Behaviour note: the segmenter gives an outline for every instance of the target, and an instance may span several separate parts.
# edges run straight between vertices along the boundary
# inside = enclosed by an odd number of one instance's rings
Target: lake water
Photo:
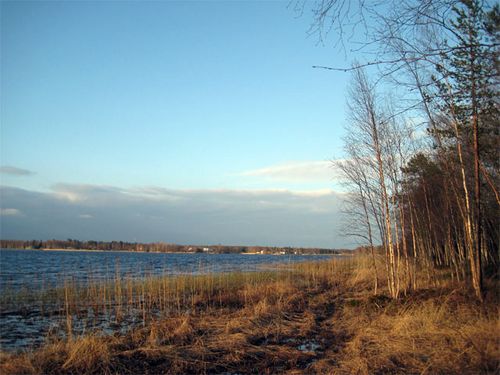
[[[172,275],[190,273],[223,272],[234,271],[256,271],[274,265],[328,259],[330,255],[285,255],[245,254],[167,253],[124,252],[98,251],[66,251],[1,249],[0,254],[0,291],[26,289],[31,290],[58,286],[62,286],[65,280],[70,278],[78,283],[84,283],[89,280],[100,280],[113,279],[118,275],[125,277],[139,278],[148,275]]]
[[[273,269],[285,265],[298,262],[324,260],[332,257],[328,255],[273,255],[253,254],[249,255],[235,254],[181,254],[121,252],[14,250],[1,249],[0,254],[0,294],[2,298],[0,305],[0,350],[21,350],[42,344],[50,332],[64,336],[65,328],[64,314],[58,314],[57,310],[43,309],[29,298],[20,303],[16,296],[38,295],[37,291],[63,286],[66,280],[82,285],[90,281],[102,281],[111,280],[117,277],[139,279],[145,276],[157,275],[200,274],[209,272],[254,271]],[[93,318],[90,327],[88,319],[75,319],[73,328],[77,334],[86,332],[90,329],[97,329],[109,335],[117,331],[125,332],[144,321],[133,314],[127,316],[120,327],[113,325],[113,318],[108,314]]]

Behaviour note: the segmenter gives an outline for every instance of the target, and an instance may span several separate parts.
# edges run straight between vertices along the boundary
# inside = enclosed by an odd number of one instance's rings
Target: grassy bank
[[[66,310],[68,339],[49,337],[45,345],[31,352],[16,354],[3,353],[0,357],[0,374],[50,374],[213,373],[299,374],[306,373],[342,374],[405,373],[453,373],[460,374],[495,373],[499,371],[498,303],[495,285],[490,282],[486,303],[480,305],[462,285],[451,281],[444,272],[433,284],[422,271],[418,291],[394,301],[386,297],[383,289],[373,297],[371,268],[363,256],[325,262],[295,265],[293,269],[269,272],[150,278],[143,282],[118,280],[105,284],[95,284],[83,289],[68,284],[65,288],[45,295],[45,301],[57,302]],[[84,335],[72,333],[72,319],[78,319],[93,303],[94,309],[112,311],[114,319],[132,308],[141,315],[144,323],[124,335],[106,336],[94,331]]]

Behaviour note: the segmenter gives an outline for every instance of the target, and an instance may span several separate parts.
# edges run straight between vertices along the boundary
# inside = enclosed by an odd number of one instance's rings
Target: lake
[[[64,337],[66,319],[62,306],[51,305],[42,297],[48,289],[64,287],[69,280],[72,285],[85,287],[89,283],[112,281],[118,278],[124,280],[139,279],[151,276],[216,273],[224,273],[234,271],[252,272],[273,269],[294,263],[330,259],[332,255],[276,255],[254,254],[156,253],[97,251],[66,251],[1,249],[0,254],[0,349],[5,350],[20,350],[43,344],[49,332]],[[73,329],[76,334],[92,331],[96,329],[109,335],[117,331],[124,333],[144,321],[131,309],[129,314],[123,317],[120,327],[117,323],[111,306],[99,315],[92,309],[83,309],[83,315],[74,316]]]
[[[103,251],[84,251],[24,250],[2,249],[0,253],[0,291],[26,289],[30,290],[61,286],[69,278],[78,283],[82,284],[88,281],[115,279],[116,276],[137,278],[154,275],[172,275],[190,273],[225,272],[234,271],[257,271],[270,266],[291,263],[328,259],[332,255],[287,255],[241,254],[171,253],[121,252]]]

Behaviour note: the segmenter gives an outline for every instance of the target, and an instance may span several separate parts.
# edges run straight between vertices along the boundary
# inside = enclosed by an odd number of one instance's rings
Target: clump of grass
[[[22,356],[17,356],[13,354],[1,353],[0,356],[1,372],[7,374],[17,374],[21,375],[26,374],[35,374],[38,372],[37,369],[32,362],[32,360],[28,355]]]
[[[75,373],[89,373],[97,371],[103,373],[109,368],[110,360],[110,352],[108,343],[104,340],[92,335],[80,338],[68,345],[68,348],[65,361],[62,366],[62,370]]]

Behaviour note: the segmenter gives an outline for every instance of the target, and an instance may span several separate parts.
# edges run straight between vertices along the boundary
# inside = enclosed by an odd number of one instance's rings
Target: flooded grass
[[[83,284],[69,277],[61,281],[62,287],[43,290],[33,290],[23,289],[3,294],[0,298],[0,323],[1,331],[0,344],[4,350],[24,349],[42,344],[47,336],[69,337],[96,332],[111,334],[115,332],[124,333],[139,326],[144,326],[152,321],[188,311],[194,312],[230,306],[238,308],[251,303],[249,291],[260,285],[265,286],[264,291],[272,283],[294,279],[306,287],[317,282],[320,272],[324,272],[325,266],[317,267],[311,263],[293,268],[289,265],[277,265],[266,267],[267,271],[253,272],[237,272],[190,274],[163,277],[151,275],[138,279],[130,275],[122,277],[118,268],[115,272],[115,276],[104,281],[100,279],[92,279],[90,274],[88,282]]]
[[[26,348],[30,344],[40,344],[46,334],[79,335],[97,330],[110,333],[116,331],[124,332],[139,325],[145,325],[152,320],[178,313],[220,306],[226,303],[224,295],[238,291],[253,285],[285,278],[284,272],[226,273],[200,275],[186,275],[162,277],[150,276],[141,280],[117,277],[107,282],[92,281],[85,285],[81,285],[70,279],[65,280],[64,287],[40,291],[22,291],[3,295],[0,300],[0,321],[2,329],[1,342],[4,349]]]

